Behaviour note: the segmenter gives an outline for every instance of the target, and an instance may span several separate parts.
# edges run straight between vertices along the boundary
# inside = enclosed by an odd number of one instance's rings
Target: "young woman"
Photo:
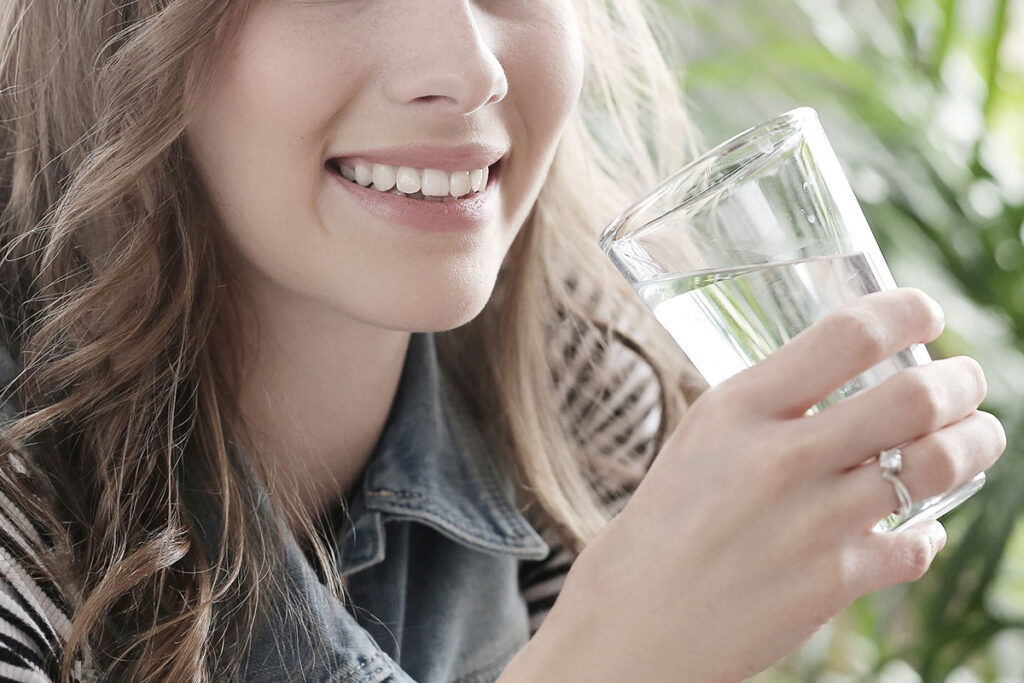
[[[770,666],[860,594],[921,576],[945,540],[938,522],[887,535],[869,531],[898,501],[872,459],[883,448],[902,444],[905,484],[917,499],[940,492],[988,467],[1004,448],[1001,427],[978,407],[986,388],[976,362],[956,358],[909,370],[813,418],[805,410],[844,381],[907,345],[937,336],[942,312],[920,291],[901,290],[870,296],[820,322],[763,363],[694,400],[692,372],[594,245],[601,227],[687,156],[681,101],[639,0],[6,0],[0,7],[0,228],[3,234],[4,450],[0,524],[0,677],[18,680],[222,681],[516,681],[737,680]]]

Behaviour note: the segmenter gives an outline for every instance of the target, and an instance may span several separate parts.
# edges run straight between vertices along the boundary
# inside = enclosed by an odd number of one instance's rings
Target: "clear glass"
[[[763,359],[805,328],[845,302],[896,285],[813,108],[799,108],[726,141],[659,184],[647,195],[607,227],[600,244],[711,386]],[[984,485],[984,473],[944,495],[915,503],[908,516],[890,515],[879,523],[878,530],[896,530],[924,520],[935,519],[964,501]],[[848,382],[810,411],[817,411],[878,382],[904,367],[931,362],[925,347],[916,344]]]

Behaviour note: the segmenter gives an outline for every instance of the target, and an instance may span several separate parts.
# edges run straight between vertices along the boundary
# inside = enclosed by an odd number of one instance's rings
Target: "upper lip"
[[[455,146],[449,145],[423,144],[366,150],[331,156],[331,160],[339,162],[354,159],[361,159],[371,163],[418,168],[432,168],[446,171],[473,170],[491,166],[503,157],[509,151],[507,146],[483,143],[473,143]]]

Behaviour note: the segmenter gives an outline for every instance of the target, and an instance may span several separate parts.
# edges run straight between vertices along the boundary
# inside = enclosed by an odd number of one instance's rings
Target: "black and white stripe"
[[[552,352],[560,352],[565,369],[554,378],[562,398],[561,415],[565,429],[577,439],[585,454],[589,481],[610,518],[620,511],[647,471],[656,453],[661,417],[660,386],[654,371],[646,361],[624,344],[606,344],[596,329],[566,323],[555,327]],[[531,633],[536,632],[557,598],[575,556],[543,519],[534,519],[534,523],[552,550],[545,560],[522,562],[519,575],[520,587],[529,612]]]
[[[44,546],[38,532],[18,506],[0,491],[0,681],[13,681],[37,683],[51,681],[57,677],[63,650],[62,646],[70,632],[70,616],[67,604],[51,577],[46,573],[38,553]],[[82,661],[77,661],[72,681],[87,681]]]

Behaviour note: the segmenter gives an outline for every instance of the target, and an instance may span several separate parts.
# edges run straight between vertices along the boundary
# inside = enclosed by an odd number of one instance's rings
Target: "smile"
[[[406,174],[406,181],[399,172],[402,167],[396,167],[394,185],[386,191],[374,186],[373,171],[368,185],[361,184],[357,178],[346,178],[345,173],[352,175],[356,170],[344,171],[338,157],[325,162],[329,175],[347,195],[366,211],[390,223],[433,233],[448,233],[480,230],[496,222],[500,213],[500,191],[503,161],[495,162],[481,172],[477,191],[473,191],[474,178],[470,177],[470,191],[457,197],[451,195],[452,177],[460,184],[464,173],[471,176],[474,172],[444,171],[448,181],[449,196],[429,196],[423,194],[423,169],[411,169],[419,172],[420,186],[415,194],[402,192],[400,188],[411,189],[412,174]],[[427,173],[427,191],[440,192],[440,183],[431,188],[431,173]],[[388,178],[384,176],[380,187],[389,187]],[[462,192],[462,185],[456,184],[456,192]]]
[[[479,169],[448,171],[431,168],[414,168],[406,166],[397,166],[347,159],[343,162],[337,158],[328,160],[327,166],[335,174],[350,182],[377,192],[433,202],[449,202],[464,198],[471,198],[487,187],[492,166]]]

